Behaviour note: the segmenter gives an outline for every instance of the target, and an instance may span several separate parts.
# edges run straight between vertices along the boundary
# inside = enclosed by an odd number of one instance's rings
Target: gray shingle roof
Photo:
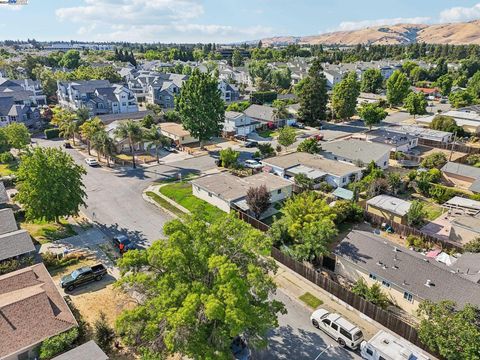
[[[273,121],[274,110],[276,110],[273,108],[268,106],[260,105],[253,104],[244,111],[245,115],[246,115],[257,120],[268,122]]]
[[[456,269],[451,268],[426,257],[414,251],[402,248],[395,252],[395,244],[383,238],[367,232],[359,231],[351,231],[334,251],[336,255],[353,264],[368,276],[370,273],[376,275],[377,279],[389,281],[392,286],[408,292],[422,299],[428,299],[436,302],[445,299],[453,300],[461,307],[468,303],[480,306],[480,285],[456,273]],[[432,282],[433,286],[426,286],[427,279]]]
[[[382,144],[353,139],[343,140],[325,143],[322,143],[322,147],[323,151],[341,157],[354,161],[358,160],[368,165],[371,161],[377,161],[383,157],[387,153],[391,152],[391,146],[389,145]]]
[[[108,360],[108,357],[94,341],[91,340],[67,352],[52,359],[53,360],[86,360],[84,359],[93,360]]]
[[[14,257],[22,255],[35,251],[35,247],[28,232],[25,230],[15,230],[17,231],[10,232],[0,235],[0,261],[8,259]]]
[[[8,202],[9,202],[9,197],[7,193],[3,182],[0,182],[0,204],[4,204]]]
[[[468,177],[474,179],[480,179],[480,168],[459,163],[452,162],[448,162],[442,167],[441,171],[459,175],[461,176]]]
[[[14,215],[13,211],[10,207],[5,209],[1,209],[0,212],[0,235],[7,233],[16,231],[18,230],[16,221]]]

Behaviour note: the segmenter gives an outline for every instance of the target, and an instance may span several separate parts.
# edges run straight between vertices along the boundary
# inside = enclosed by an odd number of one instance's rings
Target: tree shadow
[[[371,259],[372,257],[366,254],[364,254],[360,253],[358,247],[347,241],[342,241],[337,247],[334,252],[337,255],[347,257],[351,259],[353,261],[357,263],[359,262],[362,263],[366,263],[366,260]],[[345,238],[348,239],[348,236]]]
[[[326,349],[328,345],[317,332],[319,330],[314,330],[310,331],[301,329],[297,331],[290,326],[283,326],[271,331],[268,337],[268,348],[254,351],[254,359],[262,360],[279,359],[315,359],[322,350]],[[332,347],[319,357],[319,359],[354,359],[353,355],[347,350],[337,347]]]

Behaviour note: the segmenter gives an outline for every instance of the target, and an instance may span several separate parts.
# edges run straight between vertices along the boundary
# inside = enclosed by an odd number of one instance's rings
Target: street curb
[[[157,195],[162,198],[173,206],[174,206],[179,210],[186,214],[190,213],[188,210],[182,207],[178,204],[162,194],[158,192],[158,188],[159,188],[165,185],[151,185],[145,189],[142,193],[142,197],[145,201],[154,205],[163,211],[167,213],[173,217],[173,218],[178,219],[179,217],[178,215],[165,208],[160,205],[154,200],[147,195],[146,193],[150,191],[155,193]]]

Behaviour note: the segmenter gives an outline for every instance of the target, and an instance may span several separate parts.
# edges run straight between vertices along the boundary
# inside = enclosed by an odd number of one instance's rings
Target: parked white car
[[[263,168],[263,165],[259,162],[255,160],[249,159],[250,160],[245,160],[244,165],[245,163],[245,167],[256,170],[259,170]]]
[[[340,346],[349,348],[353,350],[356,350],[362,342],[364,338],[361,329],[340,316],[339,314],[331,313],[324,309],[318,309],[312,313],[310,318],[313,326],[323,331],[337,341]]]
[[[99,164],[97,160],[93,158],[86,158],[85,161],[87,165],[94,167],[94,166],[98,166]]]

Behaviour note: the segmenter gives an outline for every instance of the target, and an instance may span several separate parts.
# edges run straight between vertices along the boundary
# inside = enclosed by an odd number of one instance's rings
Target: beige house
[[[382,237],[367,232],[354,230],[345,237],[335,250],[336,260],[335,272],[340,276],[353,283],[360,279],[366,281],[370,286],[376,283],[380,285],[383,292],[387,294],[392,302],[410,314],[415,315],[420,303],[425,300],[430,300],[436,302],[443,300],[454,300],[460,309],[467,304],[480,305],[480,288],[478,272],[480,268],[480,254],[474,254],[461,257],[450,267],[420,253],[404,248],[398,248],[396,243],[391,242]]]
[[[183,145],[198,142],[199,140],[191,136],[190,132],[184,129],[184,128],[181,124],[173,123],[167,123],[169,122],[160,124],[161,133],[172,140],[176,145]]]
[[[461,188],[467,189],[473,192],[478,193],[480,192],[480,168],[459,163],[453,162],[447,162],[442,168],[441,170],[445,179],[455,186]]]
[[[472,216],[467,215],[463,215],[455,218],[451,223],[451,229],[449,237],[450,240],[461,243],[463,245],[475,239],[476,238],[480,237],[480,218]]]
[[[289,181],[269,173],[265,173],[261,172],[251,176],[243,178],[225,172],[221,173],[205,176],[192,181],[192,193],[197,197],[211,204],[228,213],[230,212],[232,208],[237,208],[248,213],[249,209],[245,199],[248,189],[255,188],[265,185],[270,193],[271,197],[269,201],[273,204],[286,199],[292,195],[293,184]]]
[[[392,196],[386,195],[379,195],[373,198],[372,198],[367,201],[367,212],[380,216],[388,220],[401,224],[407,224],[407,214],[409,209],[412,203]]]

